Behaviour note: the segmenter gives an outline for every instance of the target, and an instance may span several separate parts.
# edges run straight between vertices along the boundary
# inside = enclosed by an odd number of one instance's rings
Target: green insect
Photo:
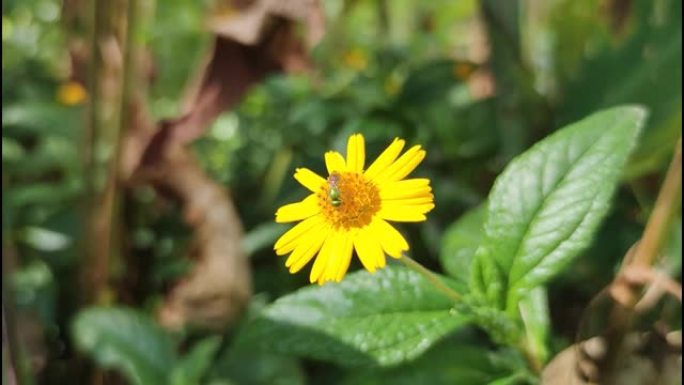
[[[339,173],[333,172],[327,179],[329,187],[328,192],[331,202],[334,207],[339,207],[342,203],[340,196],[340,192],[337,184],[339,181]]]

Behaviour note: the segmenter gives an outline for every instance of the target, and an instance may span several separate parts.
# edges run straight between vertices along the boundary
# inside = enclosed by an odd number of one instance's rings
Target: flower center
[[[360,228],[367,225],[371,222],[373,215],[379,211],[381,202],[379,191],[376,186],[362,175],[354,172],[335,173],[328,178],[328,183],[322,186],[318,195],[320,208],[326,219],[335,229],[341,229]]]

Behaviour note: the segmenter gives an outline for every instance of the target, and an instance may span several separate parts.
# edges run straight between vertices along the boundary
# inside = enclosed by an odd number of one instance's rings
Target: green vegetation
[[[642,254],[676,283],[681,281],[681,181],[664,184],[681,133],[682,5],[678,0],[589,1],[480,0],[392,0],[321,0],[326,32],[311,48],[305,43],[316,23],[309,19],[287,20],[290,34],[274,28],[277,44],[230,50],[231,34],[216,32],[241,14],[210,1],[101,1],[13,0],[3,2],[2,45],[3,297],[3,385],[72,383],[158,385],[449,384],[539,384],[544,366],[576,339],[587,319],[598,316],[590,305],[619,274],[629,250],[650,229]],[[343,152],[349,134],[364,134],[368,159],[374,159],[396,136],[423,147],[428,155],[412,176],[430,179],[436,205],[426,222],[397,227],[411,245],[409,256],[434,273],[444,288],[395,260],[373,275],[363,269],[356,256],[343,282],[310,286],[307,268],[292,276],[272,246],[289,226],[273,223],[276,208],[305,197],[292,175],[298,166],[325,174],[324,153],[331,149]],[[671,330],[681,330],[680,303],[665,297],[629,328],[648,331],[657,318]],[[211,103],[211,88],[198,87],[198,99],[189,91],[203,75],[224,92]],[[217,49],[215,72],[201,70],[213,49]],[[286,44],[292,36],[305,48],[303,53]]]

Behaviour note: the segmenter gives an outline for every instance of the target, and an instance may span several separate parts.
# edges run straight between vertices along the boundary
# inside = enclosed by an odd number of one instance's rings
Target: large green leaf
[[[432,348],[422,356],[413,362],[394,368],[375,369],[355,371],[350,372],[341,384],[346,385],[382,385],[386,384],[399,385],[428,384],[433,385],[479,385],[486,384],[504,375],[511,374],[507,357],[482,345],[478,346],[453,338],[448,338]]]
[[[474,291],[483,294],[495,306],[516,313],[518,299],[533,288],[546,282],[589,245],[600,222],[607,212],[611,198],[620,178],[622,170],[635,143],[646,116],[645,110],[635,106],[623,106],[601,111],[564,128],[543,140],[512,161],[497,179],[489,196],[483,244],[477,251],[471,281]]]
[[[379,364],[385,366],[397,364],[417,357],[438,340],[465,323],[465,317],[452,311],[452,301],[434,287],[419,274],[400,266],[391,265],[375,274],[362,271],[351,274],[340,283],[316,287],[306,287],[290,295],[281,298],[264,310],[246,329],[242,336],[244,342],[252,343],[275,352],[299,355],[334,362],[346,366]]]
[[[452,277],[462,283],[467,284],[469,277],[469,269],[474,255],[480,243],[483,224],[486,211],[486,205],[481,205],[476,208],[469,211],[462,216],[446,230],[442,242],[440,256],[440,260],[445,271]]]
[[[73,336],[78,349],[90,355],[101,367],[119,369],[133,384],[142,385],[158,385],[167,383],[168,374],[174,366],[176,359],[170,337],[145,315],[126,308],[109,308],[101,307],[86,309],[77,315],[73,324]]]

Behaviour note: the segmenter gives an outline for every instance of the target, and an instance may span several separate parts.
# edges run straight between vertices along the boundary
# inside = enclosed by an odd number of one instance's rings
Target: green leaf
[[[79,313],[76,317],[73,324],[73,337],[79,350],[88,354],[102,367],[119,369],[133,384],[142,385],[158,385],[167,383],[168,372],[174,365],[176,360],[172,345],[168,335],[146,316],[130,309],[110,307],[97,307],[87,309]]]
[[[480,243],[482,230],[486,212],[486,206],[482,205],[469,211],[462,216],[447,229],[442,240],[440,259],[442,266],[447,273],[461,283],[467,284],[469,280],[469,269],[471,265],[473,257]]]
[[[15,139],[3,136],[1,144],[2,144],[2,162],[16,162],[20,160],[24,157],[26,152],[20,143]]]
[[[19,207],[29,205],[59,205],[70,199],[73,199],[80,190],[80,186],[75,183],[61,183],[59,184],[42,182],[10,187],[5,191],[7,204],[12,207]]]
[[[307,383],[307,376],[298,359],[290,354],[274,354],[249,344],[238,344],[234,343],[227,349],[221,349],[221,353],[212,366],[207,385],[225,383],[244,385],[303,385]],[[241,336],[245,326],[249,327],[249,320],[256,316],[268,305],[266,292],[252,296],[245,317],[246,322],[241,324],[234,334]]]
[[[528,373],[523,371],[522,371],[511,374],[505,377],[500,378],[490,382],[486,385],[515,385],[530,384],[534,384],[539,383],[537,379]]]
[[[386,384],[399,385],[427,384],[434,385],[479,385],[487,383],[509,373],[505,360],[495,351],[489,350],[484,346],[477,346],[465,343],[454,338],[448,338],[435,346],[415,361],[395,368],[354,371],[343,381],[341,385],[382,385]]]
[[[2,121],[3,133],[11,136],[22,137],[33,135],[57,135],[75,139],[80,132],[77,128],[80,127],[81,108],[70,108],[51,103],[39,102],[32,102],[28,103],[17,103],[2,107]]]
[[[638,136],[646,115],[644,108],[632,106],[624,106],[604,110],[566,127],[543,140],[512,161],[497,179],[489,195],[484,240],[476,254],[471,283],[472,288],[476,293],[483,294],[494,306],[515,313],[518,300],[532,289],[543,284],[566,266],[584,249],[589,245],[598,226],[608,210],[611,198],[620,178],[622,170]]]
[[[221,337],[210,337],[195,344],[193,347],[185,356],[181,357],[178,363],[171,372],[170,377],[170,385],[189,385],[200,384],[202,377],[211,365],[214,356],[221,343]]]
[[[62,250],[68,247],[72,244],[72,240],[65,234],[48,229],[39,227],[28,226],[21,230],[17,238],[33,248],[40,251],[51,252]]]
[[[234,346],[227,354],[219,359],[213,375],[214,379],[226,380],[236,384],[245,385],[303,385],[307,383],[306,374],[296,358],[286,355],[271,354],[261,351],[256,351],[251,347],[242,346],[237,348]]]
[[[419,274],[400,266],[391,265],[373,275],[363,270],[349,275],[341,283],[306,287],[292,294],[281,298],[267,308],[246,329],[242,336],[242,343],[251,343],[274,352],[290,354],[331,361],[344,366],[369,365],[377,364],[385,366],[394,365],[417,357],[438,340],[466,323],[465,317],[452,311],[452,301],[434,287]]]

